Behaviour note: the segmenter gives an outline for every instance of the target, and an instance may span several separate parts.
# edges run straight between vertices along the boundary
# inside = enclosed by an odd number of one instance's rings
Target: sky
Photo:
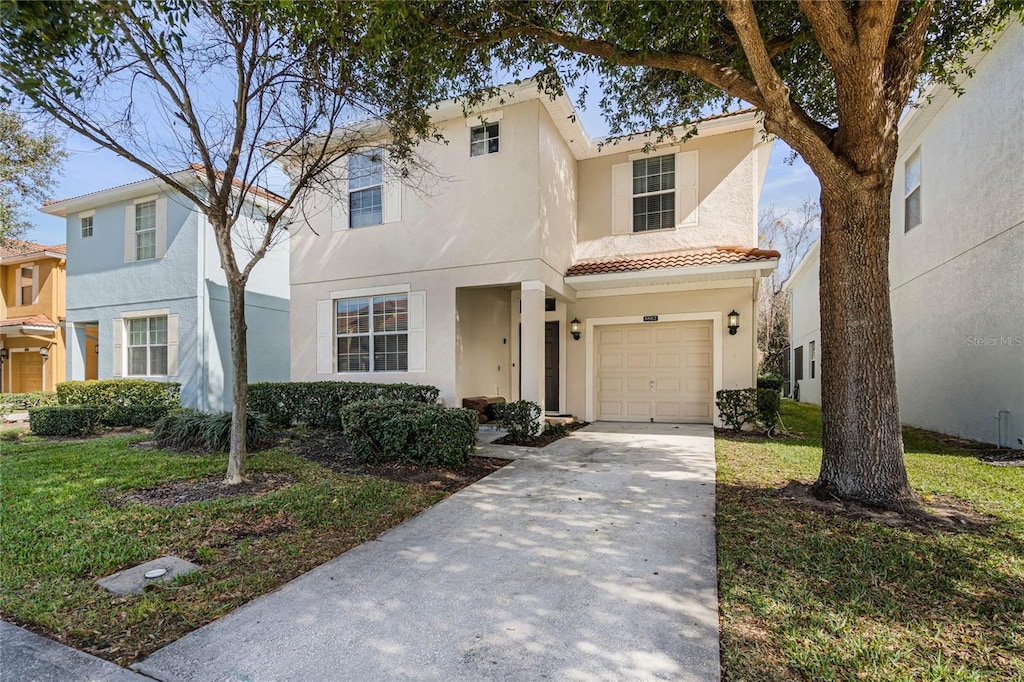
[[[148,174],[133,164],[81,137],[69,136],[65,145],[68,152],[59,180],[52,193],[53,198],[68,198],[148,178]],[[817,200],[819,193],[818,181],[808,167],[799,157],[791,163],[786,162],[791,155],[789,147],[779,140],[775,141],[761,199],[761,207],[773,204],[780,212],[795,211],[808,198]],[[66,219],[37,212],[33,216],[34,226],[25,237],[31,241],[51,245],[65,243]],[[579,111],[581,121],[592,138],[605,136],[608,129],[595,103]],[[598,97],[592,90],[590,99],[596,101]]]

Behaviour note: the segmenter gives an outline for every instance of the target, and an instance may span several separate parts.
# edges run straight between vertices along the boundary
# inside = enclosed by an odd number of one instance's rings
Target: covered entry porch
[[[566,386],[567,344],[571,342],[570,320],[566,317],[570,300],[539,281],[526,281],[518,283],[487,286],[461,287],[456,290],[456,405],[466,398],[478,396],[499,396],[509,401],[528,400],[539,404],[546,415],[566,414],[567,390]]]

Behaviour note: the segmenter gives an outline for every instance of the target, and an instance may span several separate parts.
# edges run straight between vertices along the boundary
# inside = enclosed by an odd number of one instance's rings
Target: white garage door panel
[[[712,325],[710,321],[694,321],[599,327],[595,335],[597,344],[596,391],[597,418],[605,420],[682,422],[710,423],[713,417],[712,404],[713,370]]]

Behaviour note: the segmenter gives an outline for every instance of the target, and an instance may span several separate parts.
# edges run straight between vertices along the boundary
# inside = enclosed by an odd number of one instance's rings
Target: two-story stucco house
[[[565,413],[588,419],[711,423],[715,418],[714,391],[753,385],[756,368],[754,309],[760,278],[777,263],[777,253],[757,250],[757,205],[771,149],[752,110],[703,120],[694,138],[645,151],[646,137],[600,145],[587,135],[566,98],[550,99],[529,82],[508,88],[505,98],[466,119],[459,104],[443,103],[432,113],[449,144],[424,143],[419,150],[441,180],[426,191],[415,191],[387,172],[378,154],[349,157],[336,201],[313,198],[311,205],[328,205],[291,234],[292,380],[402,381],[435,384],[448,405],[478,395],[535,400],[549,413]],[[730,312],[739,324],[728,329]]]
[[[231,369],[228,296],[215,240],[204,214],[189,200],[156,178],[45,204],[43,212],[67,218],[68,287],[67,310],[68,355],[66,376],[70,379],[140,378],[181,382],[183,405],[213,411],[231,408]],[[289,318],[288,249],[286,239],[274,247],[254,269],[247,286],[248,368],[250,381],[279,381],[288,379],[289,338],[287,328]],[[239,234],[258,226],[260,210],[268,202],[281,202],[272,192],[249,191],[248,212],[235,227]],[[198,181],[196,167],[176,174],[181,181]]]
[[[907,424],[985,442],[1020,448],[1024,439],[1024,135],[1024,72],[1019,55],[1024,54],[1024,27],[1015,22],[1001,35],[992,50],[972,56],[975,75],[963,83],[966,92],[959,97],[946,86],[933,86],[899,124],[900,145],[892,196],[889,271],[896,370],[901,419]],[[800,399],[819,403],[815,342],[820,345],[817,298],[819,258],[814,247],[787,284],[792,296],[793,371],[800,380]]]
[[[64,380],[65,344],[65,331],[62,325],[65,313],[66,275],[65,269],[66,257],[64,245],[52,246],[14,240],[0,246],[0,392],[21,393],[44,390],[53,391],[57,383]]]

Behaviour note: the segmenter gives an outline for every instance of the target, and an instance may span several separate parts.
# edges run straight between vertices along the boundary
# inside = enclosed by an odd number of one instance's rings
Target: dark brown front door
[[[559,321],[547,321],[545,325],[545,411],[560,411],[559,400]]]

